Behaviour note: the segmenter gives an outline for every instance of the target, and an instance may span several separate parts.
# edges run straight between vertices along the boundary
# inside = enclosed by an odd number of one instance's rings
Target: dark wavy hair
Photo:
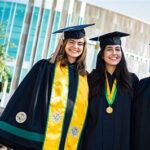
[[[85,40],[84,43],[83,50],[82,54],[78,57],[76,61],[78,73],[83,76],[86,75],[87,75],[86,68],[86,64],[85,62],[87,50],[87,43],[86,38],[83,39]],[[66,45],[68,41],[68,39],[64,39],[66,40],[63,40],[63,45],[62,45],[58,55],[57,57],[57,61],[60,61],[61,62],[61,66],[65,66],[68,65],[69,62],[67,56],[65,49]]]
[[[106,68],[105,67],[105,63],[103,58],[104,52],[105,49],[101,49],[98,55],[97,60],[96,68],[88,77],[89,85],[90,89],[92,89],[90,93],[90,96],[95,96],[99,93],[104,94],[105,84],[105,72]],[[122,88],[124,90],[128,90],[132,96],[132,87],[131,76],[127,68],[125,57],[121,47],[122,56],[121,60],[117,66],[114,73],[117,80],[117,82],[118,86]]]

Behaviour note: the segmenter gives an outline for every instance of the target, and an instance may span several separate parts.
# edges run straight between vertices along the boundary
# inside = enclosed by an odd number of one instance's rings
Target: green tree
[[[8,43],[2,44],[1,45],[2,42],[1,41],[6,37],[7,36],[5,31],[4,30],[4,25],[2,24],[0,24],[0,41],[1,43],[0,44],[0,87],[1,85],[0,90],[1,92],[3,85],[6,80],[8,80],[9,75],[10,75],[8,67],[6,64],[6,59],[7,57],[5,52],[6,48],[7,45],[11,45],[9,46],[13,45]]]
[[[6,80],[8,78],[9,72],[8,68],[6,64],[6,60],[5,47],[4,45],[0,45],[0,79],[3,80],[1,79]]]

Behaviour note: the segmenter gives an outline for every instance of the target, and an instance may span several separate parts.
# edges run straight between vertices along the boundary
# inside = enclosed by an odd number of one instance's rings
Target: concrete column
[[[29,2],[27,6],[25,20],[22,31],[21,42],[19,44],[19,48],[17,56],[15,71],[12,81],[12,83],[11,87],[12,91],[10,92],[13,92],[17,87],[19,83],[19,79],[21,72],[23,61],[25,50],[27,39],[27,35],[28,37],[30,23],[33,9],[34,1],[35,0],[29,0]]]

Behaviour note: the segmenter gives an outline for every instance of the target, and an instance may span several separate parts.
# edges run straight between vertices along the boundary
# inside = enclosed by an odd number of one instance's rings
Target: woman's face
[[[119,63],[120,62],[122,57],[122,53],[120,45],[107,45],[104,50],[103,57],[106,67],[112,66],[110,67],[116,67]]]
[[[85,39],[83,38],[79,39],[68,39],[65,49],[67,56],[68,59],[70,63],[74,63],[76,60],[82,53],[83,52]]]

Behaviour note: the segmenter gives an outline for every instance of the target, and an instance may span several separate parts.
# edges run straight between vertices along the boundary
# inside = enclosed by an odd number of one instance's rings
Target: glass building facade
[[[17,86],[14,86],[16,74],[17,70],[19,70],[19,76],[17,77],[19,81],[16,85],[21,82],[32,66],[34,64],[39,60],[45,58],[49,58],[54,51],[57,44],[58,39],[59,35],[55,34],[52,34],[52,32],[60,28],[67,26],[86,23],[94,23],[98,24],[94,28],[94,30],[86,30],[90,37],[110,31],[117,30],[121,29],[128,32],[129,29],[137,34],[137,32],[134,27],[133,28],[129,25],[137,23],[139,27],[145,26],[147,27],[142,30],[146,29],[148,30],[148,25],[129,18],[125,16],[120,15],[101,8],[96,7],[86,3],[79,0],[34,0],[34,4],[32,5],[33,0],[0,0],[0,24],[3,24],[3,30],[8,34],[4,38],[0,40],[0,44],[6,43],[10,42],[15,44],[11,48],[8,44],[6,48],[7,60],[7,64],[10,69],[11,75],[9,78],[9,81],[7,85],[7,94],[5,99],[9,99],[10,95],[13,93]],[[134,42],[127,41],[123,41],[123,47],[129,43],[129,48],[132,47],[125,54],[128,63],[133,65],[129,65],[129,69],[137,68],[136,73],[140,72],[140,65],[142,65],[143,70],[140,74],[146,73],[145,74],[149,73],[150,60],[147,57],[146,59],[139,54],[136,54],[137,51],[131,53],[133,46],[132,46]],[[86,59],[88,63],[87,68],[89,72],[95,67],[96,61],[97,53],[99,49],[95,49],[95,43],[88,41],[88,51]],[[21,61],[21,67],[17,69],[19,60],[20,52],[23,46],[25,47],[24,49],[23,58]],[[148,32],[145,30],[141,35],[137,36],[136,43],[141,44],[141,50],[144,44],[138,42],[141,40],[137,39]],[[29,6],[33,6],[32,12],[28,12]],[[30,21],[26,22],[30,13],[31,17]],[[107,20],[112,20],[111,24],[106,23]],[[20,42],[24,39],[26,40],[24,45]],[[136,67],[131,67],[135,65]],[[26,33],[23,32],[26,31]],[[26,36],[26,38],[23,37]]]
[[[24,57],[23,55],[22,65],[19,78],[19,84],[31,68],[34,63],[43,58],[49,58],[55,49],[57,42],[58,38],[58,34],[50,34],[61,27],[61,18],[64,5],[64,0],[57,0],[57,2],[54,0],[35,0],[31,14],[31,19],[29,23],[29,30],[27,34],[27,38],[25,48]],[[25,1],[21,2],[17,0],[0,0],[0,23],[3,24],[4,30],[7,34],[5,38],[0,41],[0,44],[6,43],[10,42],[14,44],[13,48],[7,45],[6,49],[6,53],[8,57],[7,64],[10,69],[11,73],[9,80],[7,91],[8,92],[14,91],[16,89],[11,85],[13,85],[15,74],[16,65],[21,44],[21,40],[23,33],[23,28],[25,28],[25,21],[27,13],[27,8],[31,1]],[[74,0],[69,0],[67,6],[68,4],[69,9],[67,13],[67,17],[65,18],[63,27],[66,26],[72,25],[72,17],[73,10],[74,4]],[[84,12],[84,4],[85,3],[81,4],[82,10],[76,18],[76,22],[73,22],[75,24],[83,24],[83,19],[82,15]],[[42,9],[42,3],[44,4]],[[53,14],[51,13],[53,8]],[[33,64],[30,63],[33,62]]]

